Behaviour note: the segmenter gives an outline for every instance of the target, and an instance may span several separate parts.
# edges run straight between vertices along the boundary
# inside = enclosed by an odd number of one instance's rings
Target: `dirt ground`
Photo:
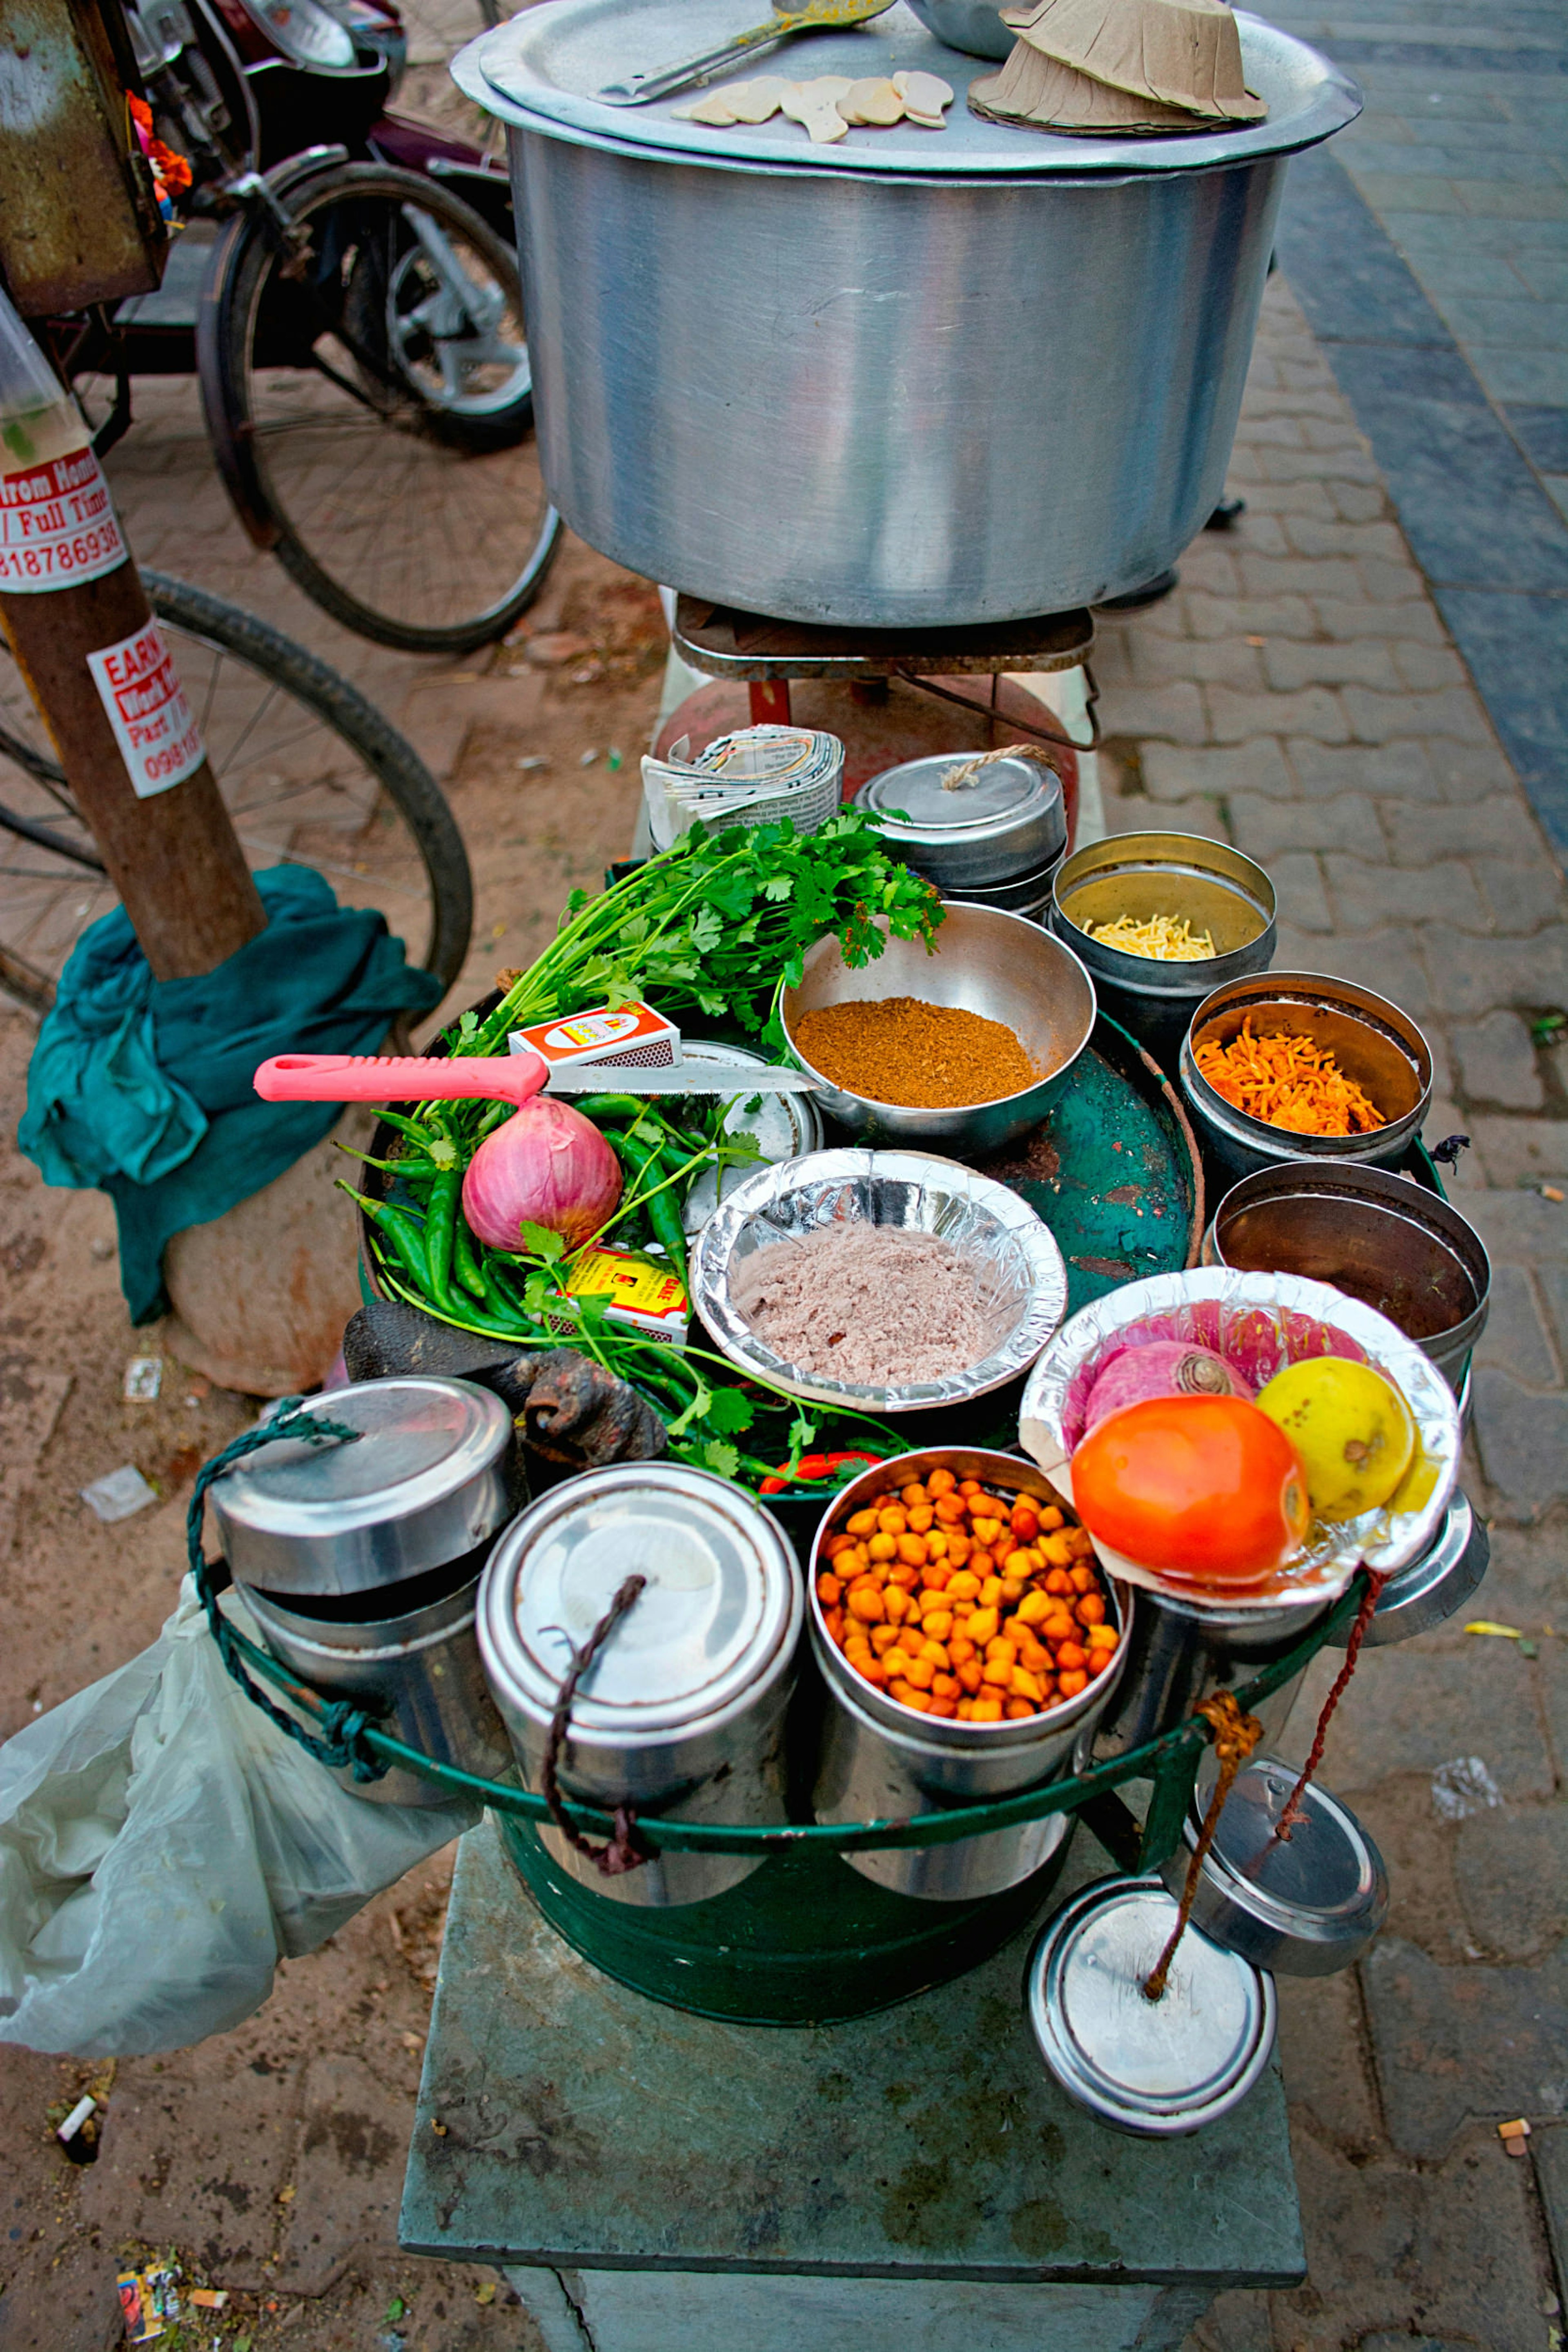
[[[98,2161],[69,2163],[49,2125],[101,2071],[0,2044],[0,2129],[5,2152],[0,2257],[0,2352],[97,2352],[121,2340],[114,2273],[141,2253],[173,2251],[186,2280],[229,2291],[228,2305],[162,2340],[171,2347],[384,2347],[416,2352],[538,2345],[531,2324],[495,2275],[408,2259],[396,2251],[396,2211],[452,1860],[448,1852],[378,1900],[315,1955],[281,1966],[269,2004],[245,2027],[172,2058],[125,2061],[113,2072]],[[0,1014],[0,1095],[7,1108],[0,1156],[0,1582],[6,1637],[0,1648],[0,1736],[6,1737],[152,1641],[173,1603],[183,1566],[183,1510],[198,1465],[256,1416],[256,1405],[166,1360],[157,1403],[123,1402],[127,1360],[161,1349],[158,1328],[131,1330],[118,1286],[112,1210],[104,1195],[49,1192],[12,1143],[35,1030],[21,1013]],[[654,591],[570,541],[521,641],[456,667],[402,662],[402,720],[436,763],[473,856],[476,893],[475,947],[449,1009],[479,995],[500,966],[527,962],[545,941],[571,887],[593,883],[630,843],[641,753],[655,714],[664,634]],[[158,1488],[160,1503],[113,1527],[99,1524],[78,1496],[84,1484],[131,1462]]]

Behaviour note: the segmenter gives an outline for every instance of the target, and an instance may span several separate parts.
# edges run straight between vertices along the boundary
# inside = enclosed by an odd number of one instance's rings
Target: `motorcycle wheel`
[[[253,541],[273,550],[307,594],[356,633],[406,651],[466,652],[501,636],[536,595],[558,547],[560,527],[542,482],[532,432],[532,388],[515,253],[442,183],[376,163],[331,167],[288,186],[282,199],[292,225],[286,237],[259,205],[231,224],[214,257],[199,317],[198,354],[207,426],[222,475]]]

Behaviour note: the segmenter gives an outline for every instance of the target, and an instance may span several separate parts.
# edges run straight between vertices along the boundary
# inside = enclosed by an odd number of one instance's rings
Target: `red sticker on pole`
[[[49,593],[95,579],[124,563],[128,553],[98,459],[89,446],[0,474],[0,593]]]
[[[139,798],[150,798],[181,782],[199,768],[206,756],[199,728],[155,618],[113,646],[87,655],[87,661],[115,735],[134,792]]]

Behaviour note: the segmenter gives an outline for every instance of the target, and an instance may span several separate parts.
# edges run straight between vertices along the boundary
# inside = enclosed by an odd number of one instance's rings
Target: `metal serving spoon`
[[[662,69],[628,76],[624,80],[602,88],[595,94],[600,101],[618,107],[645,103],[702,81],[796,33],[817,29],[842,29],[871,20],[894,5],[894,0],[806,0],[806,5],[792,9],[780,6],[768,22],[738,35],[722,47]]]

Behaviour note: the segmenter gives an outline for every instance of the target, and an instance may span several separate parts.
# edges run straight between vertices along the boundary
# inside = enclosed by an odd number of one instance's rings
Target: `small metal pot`
[[[1144,1877],[1101,1880],[1082,1889],[1046,1923],[1030,1958],[1025,1984],[1026,2011],[1042,2058],[1062,2089],[1098,2121],[1138,2137],[1162,2137],[1189,2135],[1233,2110],[1255,2085],[1267,2065],[1276,2035],[1277,2002],[1271,1977],[1189,1926],[1174,1958],[1164,1998],[1152,2003],[1141,1992],[1176,1924],[1177,1904],[1157,1880]]]
[[[939,1447],[883,1462],[843,1490],[824,1517],[812,1552],[810,1578],[810,1643],[831,1699],[812,1806],[820,1822],[904,1818],[1002,1797],[1054,1779],[1084,1751],[1115,1690],[1126,1657],[1133,1602],[1127,1589],[1112,1585],[1110,1606],[1123,1638],[1108,1669],[1076,1697],[1021,1722],[985,1725],[925,1717],[905,1707],[860,1677],[828,1633],[816,1588],[822,1545],[832,1529],[873,1495],[946,1467],[956,1475],[1053,1504],[1055,1491],[1033,1465],[1013,1454]],[[1053,1816],[940,1846],[845,1853],[843,1860],[863,1875],[896,1892],[943,1901],[969,1901],[1019,1884],[1051,1857],[1066,1834],[1061,1816]]]
[[[1140,1593],[1124,1671],[1110,1708],[1101,1721],[1093,1746],[1093,1761],[1106,1762],[1165,1733],[1192,1715],[1199,1700],[1246,1683],[1303,1641],[1332,1603],[1307,1616],[1300,1608],[1243,1612],[1209,1608],[1146,1591]],[[1305,1666],[1256,1709],[1270,1745],[1279,1743],[1306,1670]]]
[[[1181,1049],[1177,1078],[1206,1153],[1235,1179],[1287,1162],[1333,1160],[1378,1165],[1397,1162],[1419,1134],[1433,1096],[1433,1063],[1423,1032],[1398,1006],[1354,982],[1326,975],[1274,972],[1235,981],[1215,990],[1197,1010]],[[1294,1133],[1243,1113],[1220,1097],[1198,1071],[1195,1051],[1199,1041],[1232,1042],[1249,1015],[1256,1034],[1304,1034],[1333,1052],[1341,1069],[1385,1115],[1385,1125],[1364,1135],[1321,1137]]]
[[[444,1377],[410,1376],[354,1384],[308,1399],[296,1409],[361,1432],[358,1443],[314,1446],[286,1439],[242,1460],[214,1485],[209,1494],[226,1560],[236,1581],[281,1597],[369,1595],[464,1558],[504,1526],[521,1499],[511,1417],[497,1397],[471,1382]]]
[[[830,934],[806,953],[800,982],[779,992],[780,1015],[793,1057],[803,1068],[813,1069],[796,1042],[796,1024],[809,1011],[845,1002],[874,1002],[901,995],[967,1010],[1011,1027],[1034,1063],[1051,1074],[1015,1096],[948,1109],[888,1105],[840,1089],[824,1078],[818,1097],[828,1117],[867,1142],[926,1145],[972,1156],[995,1149],[1040,1123],[1066,1085],[1068,1074],[1089,1041],[1097,1013],[1093,984],[1073,951],[1024,918],[988,907],[948,901],[930,954],[923,941],[888,939],[881,956],[859,968],[845,964],[838,939]]]
[[[1199,1874],[1191,1913],[1192,1924],[1227,1950],[1272,1973],[1316,1977],[1349,1968],[1366,1952],[1386,1918],[1390,1893],[1386,1870],[1375,1845],[1350,1810],[1314,1781],[1303,1792],[1301,1811],[1288,1839],[1276,1839],[1274,1828],[1300,1778],[1299,1768],[1257,1753],[1237,1776]],[[1202,1800],[1188,1813],[1183,1842],[1162,1873],[1167,1889],[1179,1899],[1201,1829]]]
[[[1338,1159],[1325,1161],[1295,1160],[1247,1176],[1222,1198],[1204,1244],[1204,1263],[1261,1271],[1285,1271],[1325,1282],[1380,1311],[1419,1345],[1458,1392],[1489,1315],[1490,1268],[1485,1244],[1465,1218],[1443,1198],[1405,1175]]]
[[[479,1576],[476,1571],[449,1592],[405,1614],[371,1619],[324,1618],[285,1609],[267,1595],[248,1588],[241,1595],[272,1653],[315,1690],[335,1699],[381,1703],[380,1727],[433,1759],[485,1778],[510,1773],[511,1760],[507,1736],[489,1697],[474,1631]],[[452,1792],[414,1771],[395,1767],[378,1781],[359,1782],[345,1769],[333,1775],[349,1792],[377,1802],[430,1807],[452,1803]]]
[[[1018,37],[1014,29],[1003,21],[996,0],[908,0],[914,14],[940,42],[951,48],[972,56],[1003,61],[1010,55]]]
[[[946,895],[964,895],[1032,877],[1061,856],[1067,844],[1067,823],[1061,779],[1051,765],[1021,751],[1015,756],[980,761],[957,752],[906,761],[869,779],[854,796],[854,804],[877,823],[890,854],[925,876]],[[947,779],[972,771],[969,782],[950,789]]]
[[[642,1572],[647,1586],[581,1678],[558,1769],[566,1795],[610,1811],[623,1804],[674,1819],[745,1825],[786,1820],[784,1726],[804,1604],[801,1572],[777,1523],[727,1482],[705,1473],[663,1464],[626,1464],[582,1475],[550,1491],[517,1519],[494,1549],[481,1586],[477,1638],[491,1691],[529,1789],[538,1789],[558,1694],[574,1656],[629,1574]],[[669,1852],[622,1875],[605,1877],[549,1826],[538,1834],[559,1868],[610,1900],[653,1907],[698,1902],[737,1885],[760,1865],[758,1857]]]
[[[1194,1013],[1214,990],[1229,981],[1267,971],[1277,943],[1276,893],[1264,869],[1226,844],[1183,833],[1145,832],[1113,835],[1074,852],[1058,869],[1052,894],[1050,927],[1078,953],[1093,977],[1102,1008],[1133,1034],[1165,1069],[1174,1069]],[[1196,929],[1207,931],[1218,949],[1216,956],[1190,963],[1138,957],[1092,938],[1084,926],[1112,921],[1121,913],[1145,919],[1159,914],[1188,919]]]
[[[1490,1538],[1463,1492],[1455,1491],[1436,1541],[1427,1552],[1388,1580],[1363,1639],[1368,1647],[1403,1641],[1438,1628],[1468,1604],[1484,1579],[1490,1564]],[[1335,1646],[1345,1646],[1343,1635]]]
[[[948,903],[993,907],[1002,911],[1019,915],[1044,929],[1051,905],[1054,879],[1066,853],[1062,849],[1051,863],[1016,880],[973,890],[948,889]]]

